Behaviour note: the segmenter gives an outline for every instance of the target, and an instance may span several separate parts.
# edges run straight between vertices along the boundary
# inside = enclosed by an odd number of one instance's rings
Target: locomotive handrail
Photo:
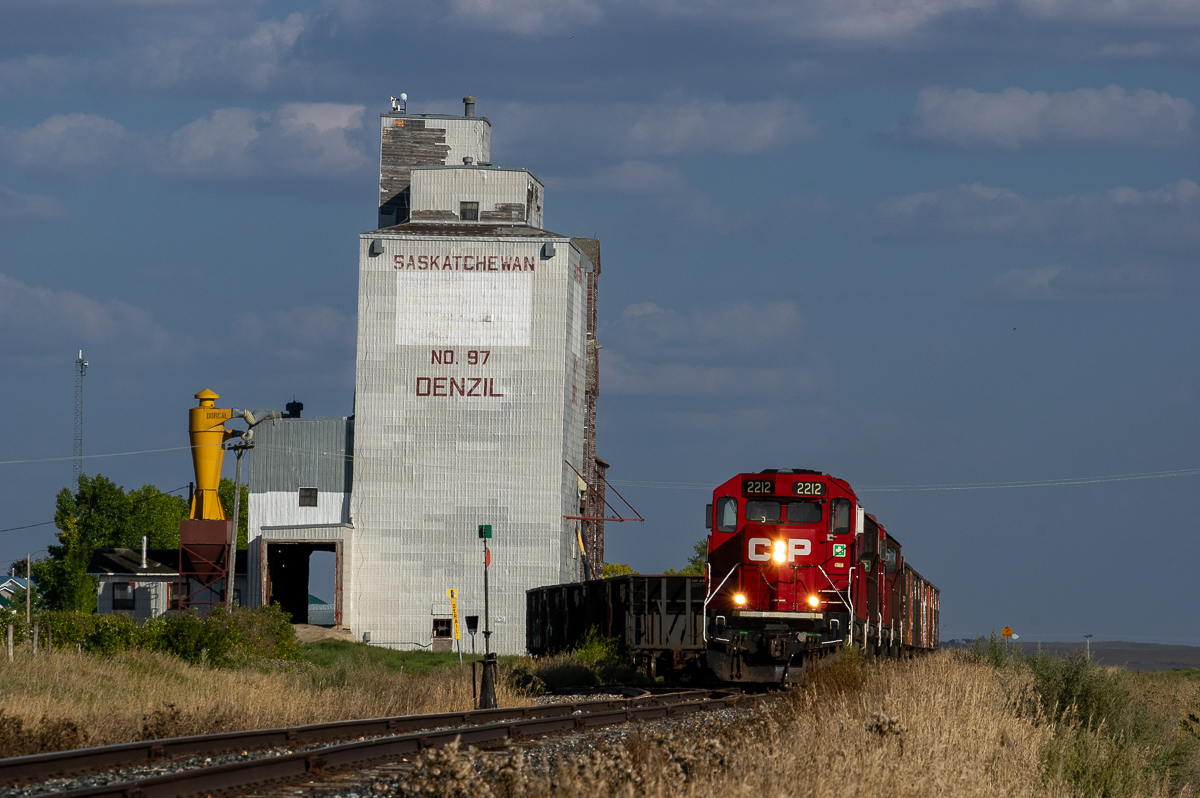
[[[707,607],[712,598],[716,596],[725,583],[742,564],[737,562],[713,592],[707,595],[702,606],[703,615],[702,630],[702,638],[706,645],[708,641],[707,634]],[[708,582],[711,583],[711,563],[708,564],[709,577]]]
[[[831,578],[822,566],[818,564],[818,568],[830,584],[831,587],[839,597],[843,599],[850,611],[849,636],[850,634],[849,645],[853,645],[853,632],[855,615],[853,602],[851,597],[852,593],[850,586],[852,582],[854,567],[849,568],[847,593],[844,597]]]

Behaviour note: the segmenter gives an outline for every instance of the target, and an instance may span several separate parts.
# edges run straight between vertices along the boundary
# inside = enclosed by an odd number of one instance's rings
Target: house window
[[[123,610],[135,610],[135,583],[129,583],[113,583],[112,588],[112,608],[114,611]]]
[[[316,488],[299,488],[299,506],[304,507],[316,507],[318,504],[318,493]]]
[[[452,637],[452,620],[448,618],[435,618],[433,621],[433,638],[448,638]]]
[[[460,202],[460,220],[465,221],[479,221],[479,202]]]
[[[180,586],[179,582],[170,582],[168,585],[168,610],[180,610]]]

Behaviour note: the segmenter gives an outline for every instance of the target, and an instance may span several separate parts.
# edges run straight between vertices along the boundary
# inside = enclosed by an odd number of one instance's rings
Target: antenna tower
[[[88,363],[82,356],[82,350],[80,350],[76,361],[75,380],[73,469],[74,480],[77,486],[79,479],[83,472],[83,379],[85,375]]]

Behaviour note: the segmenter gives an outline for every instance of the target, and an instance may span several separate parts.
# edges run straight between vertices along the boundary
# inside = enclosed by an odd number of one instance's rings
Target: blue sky
[[[0,11],[0,404],[0,529],[50,520],[55,492],[69,482],[72,436],[73,359],[86,352],[86,453],[148,452],[86,462],[130,489],[149,482],[169,491],[191,480],[183,412],[206,386],[234,406],[279,407],[296,396],[308,415],[347,415],[352,406],[357,234],[374,226],[378,115],[403,90],[413,112],[457,112],[469,92],[494,125],[493,161],[530,168],[547,183],[547,228],[602,239],[600,453],[613,464],[610,476],[648,521],[609,527],[609,558],[648,572],[681,563],[701,534],[706,490],[740,471],[772,467],[820,468],[849,480],[919,569],[943,589],[943,637],[969,636],[1010,624],[1026,639],[1102,638],[1200,644],[1196,612],[1198,474],[1092,482],[1088,478],[1200,469],[1197,272],[1200,243],[1200,122],[1196,119],[1200,5],[1180,0],[741,0],[618,0],[268,3],[186,0],[8,0]],[[7,562],[52,542],[52,527],[0,533],[0,560]],[[944,490],[927,487],[1058,481],[1079,483]]]

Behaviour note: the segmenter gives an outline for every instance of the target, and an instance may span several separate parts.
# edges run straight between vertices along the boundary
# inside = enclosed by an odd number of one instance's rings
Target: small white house
[[[97,612],[101,614],[124,614],[139,620],[160,616],[170,610],[179,609],[179,549],[144,549],[107,548],[95,550],[87,574],[97,577]],[[237,552],[234,585],[234,603],[240,605],[246,589],[246,557],[244,550]],[[215,604],[224,602],[218,591],[205,591],[193,598]]]
[[[0,606],[13,606],[12,603],[13,596],[19,591],[24,591],[28,584],[25,577],[11,576],[0,582]]]

